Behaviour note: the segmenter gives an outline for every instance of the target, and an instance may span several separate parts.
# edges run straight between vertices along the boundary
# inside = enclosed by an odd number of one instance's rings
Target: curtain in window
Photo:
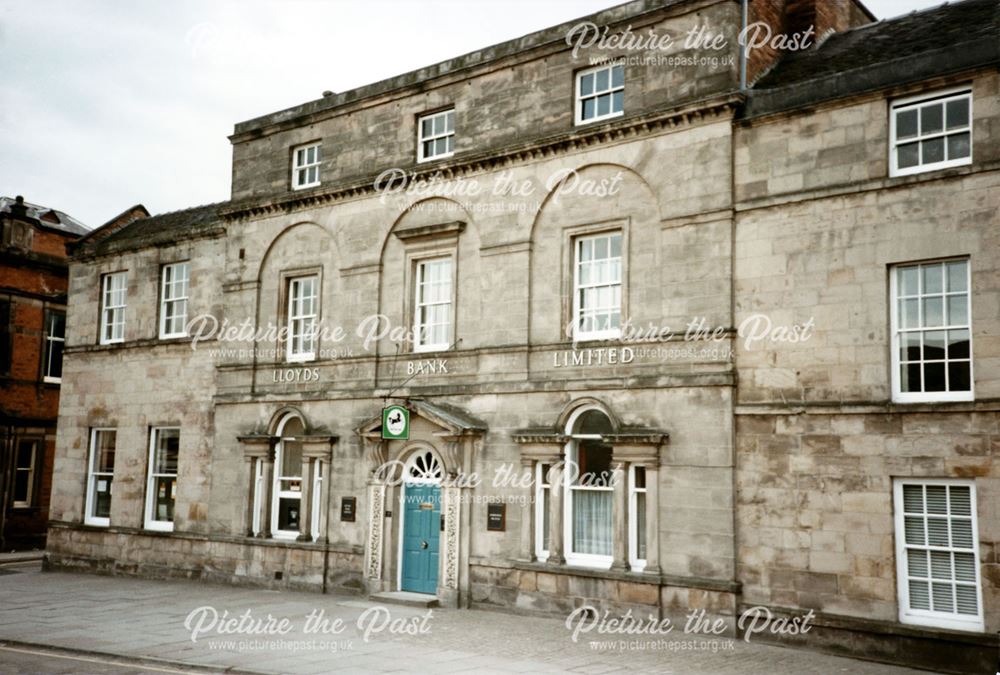
[[[573,519],[574,553],[612,556],[612,543],[613,521],[612,512],[613,492],[609,490],[574,490]]]

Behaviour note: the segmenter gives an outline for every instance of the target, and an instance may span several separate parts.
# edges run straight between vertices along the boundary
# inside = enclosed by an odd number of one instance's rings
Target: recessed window
[[[577,74],[576,85],[576,124],[582,124],[623,115],[624,89],[624,67],[620,65],[610,65],[586,70]]]
[[[187,310],[189,283],[189,266],[187,262],[164,265],[162,272],[161,291],[160,338],[186,337]]]
[[[151,431],[146,503],[145,528],[155,530],[172,531],[174,524],[174,510],[177,484],[180,430],[176,428],[155,428]]]
[[[287,360],[291,362],[315,360],[318,327],[319,305],[318,293],[319,281],[318,274],[290,279],[288,289],[287,355]]]
[[[975,484],[969,480],[897,479],[894,484],[894,501],[900,622],[962,630],[983,631]]]
[[[575,241],[573,318],[575,340],[615,338],[620,334],[622,289],[622,232],[577,237]]]
[[[633,465],[629,471],[629,550],[630,564],[633,571],[643,571],[646,561],[646,467]]]
[[[454,151],[454,140],[455,136],[454,123],[454,109],[423,116],[418,119],[418,161],[422,162],[451,156]]]
[[[91,433],[90,448],[88,463],[88,478],[85,517],[85,523],[89,525],[105,526],[109,525],[112,498],[116,447],[116,429],[93,429]]]
[[[102,282],[102,305],[100,343],[104,344],[121,343],[124,339],[125,317],[127,290],[127,272],[117,272],[104,275]]]
[[[908,99],[893,103],[891,110],[891,175],[900,176],[931,170],[969,164],[972,159],[971,111],[972,105],[971,91],[965,90],[916,99]]]
[[[39,453],[40,441],[36,439],[20,439],[17,444],[17,448],[13,490],[13,508],[28,508],[33,506],[35,489],[37,464],[40,460]]]
[[[892,299],[892,362],[893,400],[899,402],[948,401],[973,400],[969,259],[893,266],[890,270],[890,283]]]
[[[63,353],[65,338],[65,313],[51,311],[46,314],[45,343],[43,369],[43,380],[47,383],[61,383]]]
[[[414,351],[436,351],[449,349],[450,344],[452,317],[452,257],[445,257],[419,261],[416,266],[416,291],[414,317]]]
[[[301,189],[320,185],[321,143],[312,143],[293,148],[292,184],[294,189]]]
[[[0,375],[6,375],[10,373],[12,358],[13,333],[12,328],[12,318],[14,306],[7,298],[0,301]]]

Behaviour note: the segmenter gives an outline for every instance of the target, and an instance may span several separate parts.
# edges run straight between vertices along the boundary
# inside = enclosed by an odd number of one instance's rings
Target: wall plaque
[[[341,503],[341,521],[354,522],[356,517],[356,497],[343,497]]]
[[[506,504],[502,503],[491,503],[487,505],[487,531],[505,531],[505,522],[506,518],[505,514],[506,508]]]

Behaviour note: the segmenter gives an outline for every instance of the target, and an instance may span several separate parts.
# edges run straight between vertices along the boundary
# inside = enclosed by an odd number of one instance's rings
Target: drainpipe
[[[741,93],[745,93],[747,86],[747,56],[745,46],[740,44],[738,39],[740,50],[740,89]],[[741,0],[741,28],[740,35],[744,35],[748,25],[748,8],[749,0]]]
[[[14,462],[13,439],[13,426],[8,426],[6,435],[0,447],[0,551],[4,551],[6,547],[6,540],[5,536],[10,484],[11,484],[10,474]]]

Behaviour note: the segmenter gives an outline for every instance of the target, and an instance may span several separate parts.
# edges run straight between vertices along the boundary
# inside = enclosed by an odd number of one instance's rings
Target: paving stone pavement
[[[376,604],[360,597],[234,587],[190,581],[161,581],[48,571],[21,565],[15,573],[0,573],[0,642],[8,640],[104,654],[267,673],[386,672],[606,673],[630,671],[687,674],[849,674],[900,675],[919,671],[727,638],[707,639],[682,635],[634,640],[623,647],[616,636],[584,636],[574,643],[562,619],[524,616],[484,610],[434,609],[429,619],[424,609]],[[192,641],[191,627],[211,625],[212,610],[196,612],[186,628],[187,617],[203,606],[236,619],[249,609],[254,619],[286,619],[291,630],[283,635],[221,635],[212,630]],[[342,632],[336,634],[306,633],[306,616],[321,612],[328,621],[343,620]],[[383,630],[365,635],[362,627],[384,625]],[[0,649],[0,667],[5,653]]]

